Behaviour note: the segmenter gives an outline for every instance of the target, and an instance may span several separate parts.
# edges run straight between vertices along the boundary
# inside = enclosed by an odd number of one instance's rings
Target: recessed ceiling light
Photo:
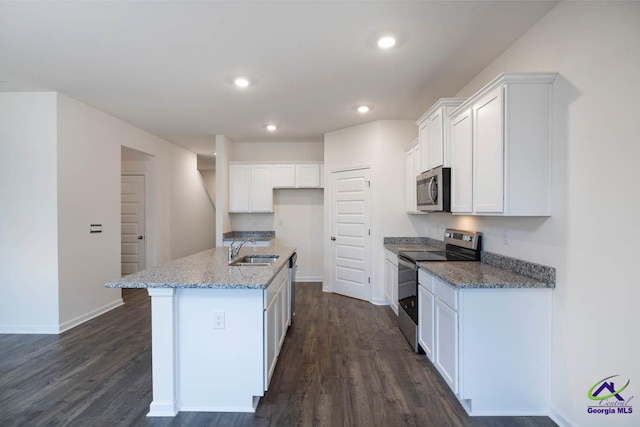
[[[379,48],[384,49],[388,49],[394,46],[395,46],[396,42],[395,38],[390,36],[384,36],[379,39],[377,43]]]
[[[269,124],[271,125],[267,125],[266,128],[267,130],[272,132],[276,130],[277,130],[277,126],[273,124]]]
[[[243,88],[248,86],[250,85],[250,81],[246,78],[242,77],[239,77],[234,80],[234,84],[239,87]]]
[[[364,114],[370,111],[370,107],[365,105],[360,105],[362,106],[357,107],[357,111],[360,113]]]

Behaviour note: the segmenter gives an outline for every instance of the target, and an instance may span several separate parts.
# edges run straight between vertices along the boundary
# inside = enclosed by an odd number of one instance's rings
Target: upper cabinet
[[[273,190],[279,188],[322,188],[323,165],[319,163],[279,164],[245,163],[230,163],[229,168],[229,213],[273,213]]]
[[[321,163],[301,163],[297,164],[271,164],[271,181],[273,189],[284,188],[323,188],[322,181],[323,168]]]
[[[229,164],[229,213],[247,212],[260,213],[269,213],[273,212],[273,195],[271,183],[271,170],[270,165],[254,164]]]
[[[439,166],[450,166],[449,152],[450,123],[447,119],[448,114],[465,101],[464,99],[454,98],[442,98],[423,115],[416,123],[419,130],[420,159],[417,174],[432,169]]]
[[[417,139],[405,149],[405,204],[407,213],[418,213],[423,214],[427,212],[418,211],[417,206],[417,198],[416,177],[420,172],[420,161],[421,161],[419,140]]]
[[[552,87],[556,73],[513,73],[500,75],[450,114],[449,121],[451,129],[452,205],[452,212],[462,214],[517,216],[551,216],[550,144],[551,138],[551,105]]]

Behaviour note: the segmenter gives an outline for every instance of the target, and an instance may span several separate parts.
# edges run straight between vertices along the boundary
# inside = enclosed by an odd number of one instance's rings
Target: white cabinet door
[[[251,169],[250,165],[229,165],[229,212],[249,212],[250,208],[250,196],[251,174]]]
[[[503,87],[498,87],[476,102],[473,107],[474,150],[473,197],[474,211],[478,213],[499,213],[504,211],[504,149],[503,128],[504,124],[503,115]]]
[[[296,166],[293,164],[272,164],[271,167],[271,183],[273,188],[295,188],[296,184]]]
[[[296,164],[296,186],[299,188],[321,188],[321,169],[319,164]]]
[[[418,339],[419,343],[425,352],[427,357],[433,362],[434,360],[434,342],[435,320],[435,296],[423,286],[418,286],[418,314],[419,318],[418,325]]]
[[[256,164],[250,166],[251,171],[250,182],[250,212],[273,212],[273,190],[271,184],[271,172],[270,165],[254,165]]]
[[[288,276],[285,276],[280,286],[279,297],[280,304],[279,329],[278,354],[279,354],[285,339],[286,334],[288,325],[288,303],[289,305],[288,296]]]
[[[427,133],[427,143],[429,152],[427,157],[428,159],[428,164],[427,169],[432,169],[438,166],[442,166],[444,163],[444,148],[443,109],[439,109],[428,118]]]
[[[428,131],[428,120],[423,123],[419,125],[419,149],[420,161],[418,162],[420,167],[416,171],[417,174],[421,173],[428,170],[429,160],[428,155],[429,157],[428,138],[429,138]]]
[[[276,297],[271,302],[271,303],[264,312],[264,390],[267,391],[273,373],[275,369],[277,358],[276,344],[277,336],[276,338],[277,329],[276,314],[277,310]]]
[[[435,366],[441,374],[454,393],[458,394],[458,317],[457,312],[447,305],[441,299],[435,298],[435,323],[436,327],[435,342]]]
[[[451,192],[451,211],[454,213],[471,213],[473,209],[473,162],[472,117],[471,110],[467,109],[451,119],[451,135],[450,144],[452,169],[451,174],[452,187]]]

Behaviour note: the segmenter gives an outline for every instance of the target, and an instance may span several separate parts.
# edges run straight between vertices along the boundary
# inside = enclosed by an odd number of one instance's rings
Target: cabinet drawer
[[[281,270],[267,287],[264,291],[264,309],[266,309],[271,305],[279,290],[282,283],[285,279],[288,274],[288,264],[285,264]]]
[[[418,269],[418,283],[426,289],[433,294],[435,293],[434,288],[434,280],[436,280],[434,277],[425,271],[421,269]]]
[[[435,283],[435,296],[451,308],[457,311],[458,307],[457,305],[458,301],[458,293],[456,289],[438,279],[432,278]]]

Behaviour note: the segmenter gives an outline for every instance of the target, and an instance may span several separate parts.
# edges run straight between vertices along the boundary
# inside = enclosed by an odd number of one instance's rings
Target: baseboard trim
[[[372,298],[371,303],[375,305],[389,305],[389,303],[386,299],[386,298],[381,299],[379,298]]]
[[[62,333],[70,329],[105,313],[124,304],[122,298],[118,298],[118,299],[112,302],[101,307],[84,314],[76,317],[60,324],[59,327],[59,333]]]
[[[150,405],[149,412],[146,417],[174,417],[177,415],[178,411],[175,406],[174,402],[167,401],[163,402],[158,402],[154,401]]]
[[[571,427],[572,425],[560,412],[551,407],[549,413],[549,418],[556,423],[560,427]]]
[[[59,326],[54,324],[55,325],[16,325],[0,326],[0,334],[59,334]]]
[[[323,277],[321,276],[296,276],[295,279],[296,282],[321,282],[323,281]]]

